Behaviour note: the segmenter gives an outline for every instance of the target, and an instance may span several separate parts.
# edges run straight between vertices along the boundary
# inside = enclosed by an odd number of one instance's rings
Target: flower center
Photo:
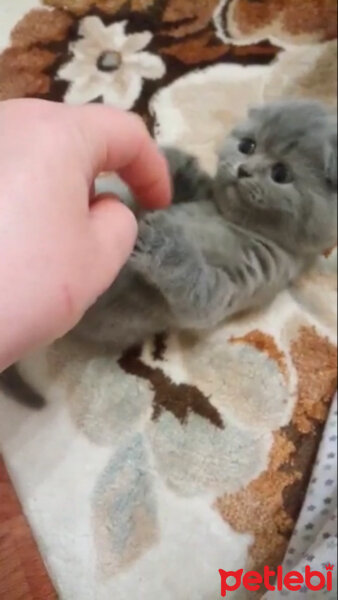
[[[113,51],[108,50],[103,52],[99,57],[97,61],[97,68],[102,71],[110,73],[115,71],[120,68],[122,62],[122,58],[120,53]]]

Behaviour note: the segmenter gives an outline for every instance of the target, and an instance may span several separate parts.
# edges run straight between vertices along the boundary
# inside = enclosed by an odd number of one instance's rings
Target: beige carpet
[[[3,451],[21,499],[61,598],[67,600],[156,600],[215,600],[220,597],[219,569],[260,568],[281,565],[302,504],[336,384],[337,365],[336,338],[336,251],[330,253],[297,285],[280,295],[268,309],[236,320],[207,335],[197,337],[173,333],[145,342],[144,347],[117,358],[79,345],[70,338],[25,361],[20,370],[47,398],[49,408],[36,416],[4,398],[0,403],[0,435]],[[1,0],[0,99],[30,95],[68,102],[106,102],[139,112],[161,143],[176,144],[198,155],[209,170],[214,169],[216,145],[229,128],[244,115],[249,105],[273,98],[295,96],[320,98],[335,108],[337,56],[336,29],[337,1],[295,0],[199,0],[21,0]],[[110,74],[100,70],[97,60],[108,52],[118,53],[118,66]],[[243,590],[232,598],[245,598]]]

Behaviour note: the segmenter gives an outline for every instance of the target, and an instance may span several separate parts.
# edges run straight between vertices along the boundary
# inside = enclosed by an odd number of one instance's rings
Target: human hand
[[[137,225],[133,214],[116,199],[101,197],[94,200],[91,194],[96,176],[103,171],[114,171],[129,185],[143,207],[155,209],[167,206],[170,201],[170,182],[166,163],[138,117],[101,105],[72,107],[35,100],[17,100],[0,103],[0,252],[0,371],[36,346],[50,342],[65,334],[80,320],[85,312],[111,284],[132,251],[137,234]]]

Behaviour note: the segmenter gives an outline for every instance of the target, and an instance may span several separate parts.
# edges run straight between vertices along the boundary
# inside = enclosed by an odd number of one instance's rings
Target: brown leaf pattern
[[[66,37],[73,20],[66,12],[59,10],[52,11],[36,9],[27,14],[25,18],[20,21],[13,29],[11,37],[13,45],[17,47],[29,47],[35,45],[49,44],[53,42],[62,42]]]
[[[256,480],[240,493],[235,495],[228,495],[218,500],[217,507],[226,521],[231,523],[235,530],[243,533],[250,531],[254,536],[255,541],[250,550],[249,569],[262,570],[266,564],[273,568],[281,564],[302,505],[303,496],[311,474],[312,462],[315,458],[321,432],[327,418],[331,402],[337,386],[337,350],[327,339],[320,336],[314,328],[302,327],[293,341],[291,350],[292,358],[298,374],[298,397],[291,424],[275,436],[274,445],[271,452],[269,468]],[[272,339],[257,331],[246,335],[246,341],[274,357],[284,371],[286,362]]]
[[[172,35],[175,37],[182,37],[199,32],[207,26],[211,19],[214,11],[217,5],[217,0],[200,0],[197,2],[194,0],[185,0],[183,3],[182,0],[171,0],[168,4],[163,17],[163,22],[173,25],[170,30]],[[183,22],[186,21],[185,25],[179,25],[179,23]]]
[[[183,425],[187,423],[189,415],[193,413],[207,420],[214,426],[220,429],[225,428],[222,419],[218,411],[212,405],[206,397],[196,388],[184,384],[176,385],[159,369],[152,368],[146,365],[141,359],[141,350],[136,348],[126,353],[119,362],[120,366],[128,373],[147,380],[151,383],[155,393],[153,401],[153,420],[157,421],[161,416],[164,411],[168,411],[174,415],[179,422]]]
[[[50,83],[49,77],[44,72],[55,60],[55,55],[47,50],[40,50],[36,48],[27,51],[19,48],[9,48],[0,55],[0,100],[5,100],[27,96],[38,96],[48,92]]]
[[[205,61],[213,61],[218,59],[225,55],[229,51],[229,46],[219,43],[215,40],[212,32],[208,31],[201,34],[199,37],[185,40],[161,49],[162,54],[173,56],[180,60],[187,65],[193,65],[201,62],[201,55]]]
[[[44,4],[50,6],[57,8],[69,10],[71,12],[76,15],[81,16],[88,12],[92,8],[98,8],[105,13],[113,15],[119,12],[123,8],[131,4],[131,10],[141,12],[148,9],[155,4],[157,0],[131,0],[131,3],[126,0],[44,0]]]
[[[221,4],[220,20],[224,33],[228,32],[232,36],[237,39],[243,39],[261,35],[263,40],[270,28],[270,34],[286,40],[292,38],[303,40],[323,41],[337,37],[337,4],[336,0],[286,0],[266,0],[262,2],[248,2],[248,0],[229,0]]]

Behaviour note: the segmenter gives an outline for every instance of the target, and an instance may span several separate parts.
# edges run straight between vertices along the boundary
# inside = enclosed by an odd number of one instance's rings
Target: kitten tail
[[[0,387],[6,392],[10,394],[13,398],[15,400],[22,405],[36,410],[40,410],[45,407],[46,403],[43,397],[25,382],[22,378],[16,366],[12,366],[2,373],[0,375]]]

